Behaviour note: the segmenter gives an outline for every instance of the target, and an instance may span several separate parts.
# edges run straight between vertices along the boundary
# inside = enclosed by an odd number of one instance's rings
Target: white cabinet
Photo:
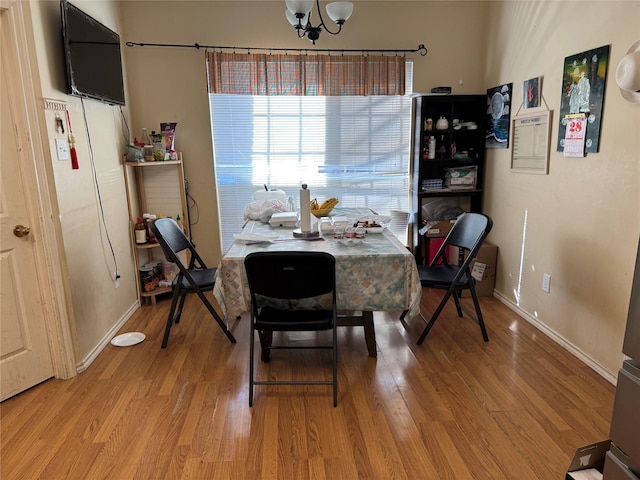
[[[155,304],[156,296],[171,291],[170,287],[157,287],[148,291],[140,282],[140,267],[155,260],[165,260],[162,250],[158,243],[136,244],[134,228],[138,217],[142,217],[144,213],[154,214],[158,216],[176,218],[180,215],[187,236],[189,236],[189,226],[182,155],[180,153],[177,161],[139,162],[124,162],[125,182],[129,211],[130,235],[134,251],[137,283],[140,299]]]

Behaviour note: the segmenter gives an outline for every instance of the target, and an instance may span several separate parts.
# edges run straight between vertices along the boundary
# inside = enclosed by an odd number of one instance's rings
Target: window
[[[339,207],[368,207],[381,214],[388,214],[393,210],[408,211],[410,178],[411,108],[412,62],[407,60],[406,96],[266,96],[210,94],[210,106],[214,154],[214,164],[223,252],[233,243],[233,235],[241,230],[246,206],[253,200],[253,193],[266,185],[271,189],[283,189],[298,205],[300,184],[307,183],[312,197],[322,201],[330,196],[340,199]]]

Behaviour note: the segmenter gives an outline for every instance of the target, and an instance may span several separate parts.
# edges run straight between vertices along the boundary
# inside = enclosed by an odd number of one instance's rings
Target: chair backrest
[[[174,263],[179,267],[181,271],[186,268],[177,254],[188,249],[191,259],[188,268],[193,268],[197,260],[199,268],[207,268],[202,260],[197,253],[193,245],[186,236],[175,220],[168,218],[162,218],[154,221],[149,225],[162,249],[167,261]]]
[[[493,222],[491,218],[483,214],[477,213],[465,213],[459,216],[459,217],[435,256],[432,265],[442,261],[448,246],[455,246],[465,250],[467,254],[468,263],[476,256],[482,244],[492,228]]]
[[[277,299],[299,299],[315,297],[329,293],[333,293],[335,304],[335,258],[328,253],[320,252],[280,251],[276,252],[255,252],[246,256],[244,263],[251,294]]]

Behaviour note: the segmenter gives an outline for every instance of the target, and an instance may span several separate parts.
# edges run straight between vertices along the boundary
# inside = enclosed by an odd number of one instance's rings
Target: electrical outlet
[[[114,272],[112,276],[115,286],[116,289],[119,288],[120,284],[120,275],[115,272]]]
[[[546,273],[543,274],[542,285],[542,290],[547,293],[550,293],[550,281],[551,275]]]

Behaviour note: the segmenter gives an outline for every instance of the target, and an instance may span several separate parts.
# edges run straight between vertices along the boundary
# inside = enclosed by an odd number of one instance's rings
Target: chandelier
[[[316,0],[316,4],[318,15],[320,22],[318,26],[314,27],[310,24],[314,0],[286,0],[287,9],[285,12],[287,19],[296,30],[299,38],[307,37],[314,45],[318,39],[323,29],[331,35],[336,35],[340,33],[342,26],[350,17],[353,11],[353,4],[350,2],[334,2],[326,4],[326,10],[327,14],[338,26],[338,30],[334,32],[329,30],[322,17],[319,0]]]

